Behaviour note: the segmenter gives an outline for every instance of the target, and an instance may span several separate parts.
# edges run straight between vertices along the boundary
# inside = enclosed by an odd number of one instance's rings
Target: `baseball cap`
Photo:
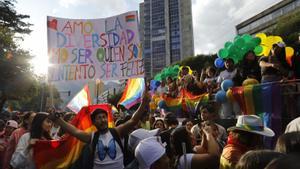
[[[137,146],[135,150],[135,156],[138,161],[139,165],[139,169],[150,169],[151,165],[163,156],[166,152],[165,148],[161,142],[159,136],[155,137],[152,137],[142,140]]]
[[[131,149],[134,150],[141,140],[151,137],[158,135],[159,129],[149,130],[144,129],[140,128],[141,129],[138,129],[134,131],[129,135],[128,144]]]
[[[8,126],[12,127],[16,129],[18,128],[18,123],[14,120],[8,120],[6,124],[6,126]]]

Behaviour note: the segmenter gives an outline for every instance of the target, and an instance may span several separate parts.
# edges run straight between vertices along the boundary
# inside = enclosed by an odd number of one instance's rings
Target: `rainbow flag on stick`
[[[35,145],[33,151],[34,151],[33,155],[36,166],[37,169],[52,169],[56,168],[63,169],[67,169],[76,162],[80,155],[83,147],[84,143],[73,137],[69,135],[65,135],[61,140],[43,141],[38,141]],[[97,129],[92,125],[92,122],[90,118],[90,114],[96,109],[105,109],[108,113],[108,122],[110,127],[113,127],[113,119],[111,109],[111,105],[107,104],[103,104],[99,105],[94,105],[83,107],[71,122],[77,128],[86,132],[92,132]]]
[[[129,109],[134,105],[140,102],[141,100],[142,95],[145,89],[145,82],[144,78],[137,78],[133,79],[129,79],[127,82],[125,89],[121,98],[118,104],[123,106],[127,109]]]
[[[177,98],[169,97],[162,97],[162,100],[159,106],[162,108],[166,108],[168,112],[169,111],[175,111],[182,110],[190,113],[195,114],[195,109],[197,104],[200,102],[204,104],[208,102],[209,101],[209,97],[207,93],[199,95],[194,95],[186,90],[182,89],[180,92],[180,94]]]
[[[183,98],[183,104],[184,102],[183,107],[186,112],[189,112],[195,115],[196,111],[196,108],[197,104],[204,104],[208,103],[209,99],[209,94],[207,93],[199,95],[194,95],[191,93],[185,90],[182,90],[182,94],[181,94]]]
[[[76,113],[78,113],[83,106],[86,106],[91,105],[91,100],[90,93],[88,85],[85,85],[83,89],[75,95],[75,96],[67,105],[67,107],[71,110]]]

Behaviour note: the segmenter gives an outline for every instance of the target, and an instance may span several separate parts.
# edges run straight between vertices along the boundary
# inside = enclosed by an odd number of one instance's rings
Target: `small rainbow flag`
[[[118,104],[123,106],[127,109],[129,109],[134,105],[140,102],[141,100],[142,95],[145,89],[145,82],[144,78],[137,78],[133,79],[129,79],[127,82],[125,89],[121,98]]]
[[[35,163],[37,169],[53,169],[55,168],[66,169],[73,165],[77,160],[81,154],[84,143],[73,137],[69,135],[64,135],[61,140],[43,141],[38,141],[35,145],[33,151],[34,151],[33,155]],[[72,121],[71,123],[77,128],[86,132],[92,132],[96,130],[96,128],[92,124],[91,120],[90,115],[95,109],[102,109],[108,111],[108,119],[109,127],[113,127],[112,109],[110,104],[101,104],[99,105],[92,105],[82,108]]]
[[[207,103],[209,100],[209,96],[207,93],[199,95],[194,95],[186,90],[182,89],[180,92],[180,94],[177,98],[169,97],[162,97],[162,104],[164,104],[164,103],[166,104],[161,106],[166,106],[167,110],[170,111],[176,111],[180,109],[186,112],[188,112],[194,114],[196,110],[195,109],[197,104],[200,102],[203,104]]]
[[[75,96],[67,105],[67,107],[71,110],[76,113],[78,113],[83,106],[86,106],[91,105],[91,100],[90,93],[88,85],[85,85],[83,89],[75,95]]]
[[[207,93],[199,95],[194,95],[186,90],[182,90],[182,96],[184,96],[184,97],[183,101],[184,99],[183,109],[187,112],[189,112],[195,115],[196,111],[196,108],[197,104],[204,104],[208,103],[209,99],[209,94]]]
[[[136,17],[136,15],[127,15],[125,18],[126,22],[134,22]]]

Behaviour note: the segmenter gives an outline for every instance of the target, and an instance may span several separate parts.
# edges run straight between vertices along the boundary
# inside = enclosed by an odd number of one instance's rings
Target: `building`
[[[258,14],[237,25],[236,26],[237,34],[250,34],[252,35],[260,32],[264,32],[269,29],[270,29],[275,26],[276,26],[278,19],[283,16],[287,15],[297,10],[300,10],[300,0],[283,0],[278,3],[265,10]]]
[[[187,57],[195,56],[194,55],[193,28],[192,19],[192,15],[191,0],[144,0],[144,2],[140,4],[140,19],[141,39],[143,44],[144,50],[145,65],[146,77],[153,77],[156,73],[160,72],[163,68],[173,63],[181,60]]]

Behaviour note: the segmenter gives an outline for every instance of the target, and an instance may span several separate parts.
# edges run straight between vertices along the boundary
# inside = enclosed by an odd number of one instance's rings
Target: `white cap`
[[[128,144],[131,149],[134,150],[141,140],[151,137],[156,136],[158,133],[159,129],[149,130],[144,129],[140,128],[141,129],[138,129],[134,131],[129,135]]]
[[[141,141],[138,145],[135,150],[135,156],[138,161],[139,165],[139,169],[150,169],[150,166],[164,155],[166,151],[160,140],[160,137],[151,137]]]
[[[14,120],[8,120],[6,124],[6,126],[9,126],[16,129],[18,128],[18,123]]]

